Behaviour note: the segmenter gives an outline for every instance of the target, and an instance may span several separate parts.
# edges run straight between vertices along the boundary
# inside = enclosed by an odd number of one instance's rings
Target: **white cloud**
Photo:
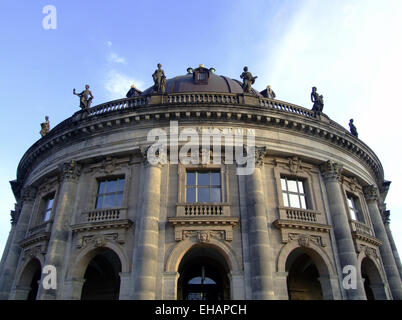
[[[125,58],[120,56],[117,54],[113,52],[109,54],[108,59],[109,62],[124,64],[126,64],[126,62]]]
[[[111,41],[107,41],[106,43],[108,47],[111,47],[112,46],[112,42]]]
[[[111,70],[108,74],[106,78],[105,84],[105,88],[109,94],[109,99],[117,99],[124,98],[132,85],[134,84],[136,88],[142,90],[143,88],[144,82],[136,79],[132,76],[121,73],[115,70]]]

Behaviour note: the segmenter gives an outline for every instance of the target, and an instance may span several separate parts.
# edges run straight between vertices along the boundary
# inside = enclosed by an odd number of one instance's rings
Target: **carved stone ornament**
[[[103,247],[107,244],[106,243],[111,241],[121,243],[125,241],[121,239],[120,239],[118,233],[115,233],[111,234],[90,235],[85,235],[78,239],[77,244],[77,248],[79,248],[80,249],[92,244],[96,247]]]
[[[267,147],[266,146],[262,146],[260,147],[256,146],[253,148],[245,145],[243,145],[243,155],[247,157],[247,161],[254,161],[256,167],[261,167],[264,163],[265,156],[267,151]],[[254,152],[252,152],[253,150],[254,149]],[[244,165],[246,164],[241,164]]]
[[[353,177],[349,182],[348,184],[350,189],[352,192],[356,192],[357,187],[358,189],[359,184],[356,177]]]
[[[303,247],[309,247],[311,242],[318,246],[322,247],[326,247],[326,244],[322,237],[318,236],[305,234],[295,233],[289,233],[288,236],[288,241],[297,241],[300,246]]]
[[[46,246],[42,245],[38,245],[36,246],[30,247],[24,250],[23,260],[29,260],[35,258],[36,258],[42,254],[45,254],[46,252]]]
[[[30,202],[34,201],[37,193],[37,188],[31,186],[27,186],[22,189],[21,196],[21,200],[24,202]]]
[[[220,240],[225,240],[225,231],[223,230],[184,230],[182,236],[183,234],[182,238],[183,240],[189,238],[196,238],[199,242],[204,243],[209,242],[213,238]]]
[[[358,248],[358,252],[364,252],[364,254],[368,257],[370,257],[376,259],[378,258],[377,250],[375,248],[361,244],[359,244]]]
[[[390,210],[386,210],[384,211],[383,212],[383,220],[384,224],[389,224],[390,222]]]
[[[64,163],[61,165],[60,166],[60,171],[61,179],[64,180],[77,180],[81,173],[81,168],[79,164],[77,164],[75,160],[71,160],[70,162]]]
[[[371,185],[363,187],[363,192],[366,199],[366,200],[370,201],[373,200],[373,201],[377,200],[379,196],[378,193],[378,189],[376,185]]]
[[[167,164],[167,152],[166,148],[160,146],[154,145],[147,145],[149,146],[144,146],[140,147],[140,151],[143,157],[144,164],[147,166],[149,165],[152,166],[156,166],[160,167],[166,164]]]
[[[289,168],[290,171],[295,174],[300,171],[302,171],[302,162],[299,158],[295,156],[296,157],[288,158],[289,162],[288,164]]]
[[[339,180],[341,176],[342,168],[343,170],[343,165],[337,163],[332,161],[333,160],[329,160],[324,163],[320,165],[320,169],[322,174],[325,179],[334,179]]]

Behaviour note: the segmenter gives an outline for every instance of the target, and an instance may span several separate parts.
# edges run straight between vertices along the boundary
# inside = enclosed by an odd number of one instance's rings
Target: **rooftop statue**
[[[41,123],[41,129],[40,133],[43,138],[50,130],[49,116],[48,118],[48,116],[45,116],[45,122]]]
[[[158,69],[156,69],[152,76],[154,81],[154,85],[153,92],[160,93],[165,93],[166,87],[166,77],[162,68],[161,70],[162,65],[160,63],[157,65]]]
[[[260,92],[263,96],[270,99],[274,99],[276,98],[276,94],[275,93],[272,89],[270,85],[268,85],[266,89]]]
[[[318,94],[317,92],[317,88],[313,86],[311,96],[311,101],[314,103],[313,106],[312,110],[318,113],[321,113],[324,107],[323,96]]]
[[[356,127],[353,123],[354,120],[352,119],[350,119],[349,125],[351,134],[356,137],[358,137],[358,133]]]
[[[142,92],[136,88],[134,84],[133,84],[128,92],[127,91],[126,97],[129,98],[137,96],[139,96]]]
[[[243,70],[245,71],[240,75],[241,80],[242,79],[243,79],[243,83],[242,88],[243,86],[243,92],[248,93],[252,93],[252,84],[254,84],[257,77],[253,77],[251,73],[249,71],[248,73],[248,68],[246,65]]]
[[[74,87],[73,92],[73,94],[79,96],[80,98],[80,108],[82,109],[86,109],[90,108],[91,103],[93,98],[94,98],[90,90],[89,89],[89,85],[85,85],[85,90],[78,94],[76,92]]]

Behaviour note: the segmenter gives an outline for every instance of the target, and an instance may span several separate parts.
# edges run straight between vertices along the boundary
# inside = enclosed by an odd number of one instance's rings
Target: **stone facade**
[[[387,223],[383,221],[385,196],[381,192],[384,181],[381,163],[368,146],[323,114],[318,115],[301,107],[256,95],[226,92],[196,92],[178,93],[168,92],[163,95],[151,94],[118,100],[91,108],[86,114],[79,112],[57,126],[32,146],[19,163],[17,179],[12,184],[18,202],[12,214],[12,227],[0,268],[0,299],[27,299],[33,290],[32,283],[40,279],[35,298],[40,299],[79,299],[93,291],[86,276],[89,265],[100,255],[115,267],[119,282],[117,298],[122,299],[181,299],[185,293],[184,272],[191,273],[197,263],[212,261],[221,277],[222,299],[300,299],[321,297],[325,299],[402,299],[400,261]],[[170,121],[178,121],[180,131],[189,128],[214,128],[218,130],[254,130],[258,154],[253,173],[249,175],[236,175],[238,165],[224,162],[196,165],[171,162],[159,165],[151,165],[143,155],[149,143],[146,136],[152,128],[161,128],[170,133]],[[220,173],[220,203],[186,202],[186,172],[213,170]],[[97,196],[100,180],[124,177],[121,201],[118,206],[96,209]],[[296,208],[284,203],[281,181],[284,177],[303,182],[307,208]],[[57,271],[57,289],[45,289],[41,284],[47,274],[37,273],[37,267],[55,266]],[[356,266],[356,288],[347,290],[342,283],[346,266]],[[359,220],[352,219],[348,206],[348,198],[353,197],[359,204]],[[43,202],[50,197],[54,200],[49,219],[43,222]],[[175,151],[168,149],[169,156]]]

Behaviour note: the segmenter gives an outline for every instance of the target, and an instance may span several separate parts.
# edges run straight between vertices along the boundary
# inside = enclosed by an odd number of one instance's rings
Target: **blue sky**
[[[72,89],[82,90],[86,83],[90,84],[94,97],[94,105],[124,96],[132,83],[143,90],[152,85],[152,74],[158,62],[162,64],[168,78],[185,73],[188,66],[196,67],[201,63],[208,67],[216,67],[216,73],[238,79],[244,65],[258,78],[254,88],[262,91],[269,83],[279,98],[311,109],[310,94],[312,86],[317,86],[325,101],[324,112],[346,128],[350,118],[354,118],[361,139],[374,150],[382,162],[386,179],[393,181],[386,203],[391,212],[391,226],[398,248],[402,253],[402,168],[400,164],[402,132],[400,122],[400,78],[402,74],[402,2],[398,0],[373,1],[369,0],[277,0],[229,1],[225,0],[203,1],[122,1],[62,1],[2,0],[0,7],[0,37],[2,44],[0,52],[0,91],[2,119],[0,130],[2,161],[0,168],[0,253],[4,248],[10,227],[9,214],[15,203],[8,181],[15,179],[17,166],[25,151],[39,138],[40,124],[48,114],[52,127],[78,110],[78,98],[72,95]],[[43,7],[50,4],[57,8],[57,29],[47,31],[42,27]]]

